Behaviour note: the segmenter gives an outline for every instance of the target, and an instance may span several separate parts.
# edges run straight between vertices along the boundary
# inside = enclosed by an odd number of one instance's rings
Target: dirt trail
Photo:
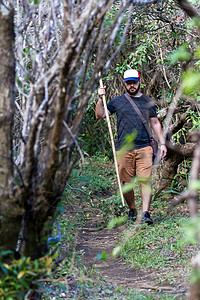
[[[185,299],[187,287],[182,283],[178,286],[174,286],[169,284],[169,282],[163,283],[160,286],[157,282],[158,276],[159,275],[154,273],[150,270],[138,270],[134,268],[130,265],[126,264],[123,259],[119,258],[114,258],[108,257],[108,261],[102,261],[97,258],[97,254],[100,254],[104,249],[108,255],[112,253],[114,247],[115,247],[120,235],[124,230],[127,225],[120,226],[111,230],[106,229],[100,230],[95,230],[96,224],[96,216],[94,216],[85,226],[81,231],[78,238],[77,246],[77,250],[84,250],[84,254],[83,261],[88,268],[93,266],[98,269],[101,277],[105,278],[114,286],[118,287],[122,286],[125,288],[133,288],[138,291],[147,294],[155,293],[160,294],[167,294],[172,296],[176,295],[177,299]]]

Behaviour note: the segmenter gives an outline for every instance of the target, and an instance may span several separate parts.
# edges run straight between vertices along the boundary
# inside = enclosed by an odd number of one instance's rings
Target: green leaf
[[[54,258],[58,257],[59,253],[58,252],[54,254],[52,258],[52,259],[56,259]]]
[[[189,189],[191,189],[196,191],[200,191],[200,180],[192,180],[189,185]]]
[[[24,276],[25,272],[26,271],[20,271],[18,274],[17,278],[20,279]]]
[[[106,261],[107,259],[107,253],[104,249],[101,253],[102,254],[97,254],[97,258],[100,260]]]
[[[126,184],[122,186],[122,191],[124,194],[130,191],[134,188],[136,184],[136,180],[132,180],[131,182]]]
[[[9,251],[6,251],[0,252],[0,257],[5,256],[9,254],[13,254],[13,251],[7,250]]]
[[[122,291],[123,289],[123,287],[121,286],[117,288],[114,292],[114,293],[118,293]]]
[[[8,274],[8,271],[5,267],[1,266],[2,271],[6,274]]]
[[[189,222],[185,225],[183,229],[184,229],[185,235],[185,241],[190,244],[194,245],[198,245],[198,238],[200,234],[200,216],[193,218],[189,220]]]
[[[171,64],[174,64],[178,62],[176,61],[187,61],[191,59],[191,53],[189,52],[187,44],[185,44],[181,46],[175,51],[171,54],[170,53],[169,57]]]
[[[200,46],[196,49],[195,54],[195,56],[200,59]]]
[[[126,216],[124,217],[119,217],[113,218],[113,219],[109,221],[107,228],[110,230],[114,228],[116,226],[121,224],[126,221],[127,217]]]
[[[184,72],[183,79],[183,83],[184,93],[186,94],[190,94],[196,92],[200,90],[200,72],[196,72],[191,70],[185,73]]]
[[[28,290],[30,288],[28,284],[25,280],[21,278],[19,281],[22,285],[23,286]]]
[[[177,191],[176,191],[172,189],[170,190],[164,191],[163,194],[174,194],[178,195],[181,193]]]
[[[120,252],[121,250],[121,246],[117,246],[117,248],[116,246],[112,252],[112,256],[116,257]]]

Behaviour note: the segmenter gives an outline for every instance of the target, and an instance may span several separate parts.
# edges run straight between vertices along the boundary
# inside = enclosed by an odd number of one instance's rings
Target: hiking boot
[[[137,216],[137,212],[135,208],[134,209],[130,209],[128,215],[128,220],[134,222],[136,221]]]
[[[151,217],[150,216],[149,212],[147,211],[146,210],[143,214],[143,219],[142,220],[143,222],[148,224],[149,225],[153,224],[153,221]]]

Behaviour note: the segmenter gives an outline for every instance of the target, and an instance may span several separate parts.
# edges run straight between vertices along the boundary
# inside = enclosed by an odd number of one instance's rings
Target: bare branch
[[[73,134],[71,130],[65,121],[63,121],[63,123],[70,135],[73,140],[74,141],[77,148],[79,152],[82,162],[83,165],[85,162],[84,156],[82,151],[81,150],[81,149],[76,138]],[[66,147],[66,145],[60,146],[63,147],[59,149],[64,149],[62,148]]]
[[[200,18],[200,15],[194,7],[186,0],[177,0],[177,2],[178,2],[180,6],[186,14],[190,17],[195,17]]]
[[[192,163],[191,171],[190,175],[190,179],[191,181],[188,189],[180,196],[174,199],[172,203],[172,206],[174,206],[186,200],[187,200],[188,206],[190,210],[190,214],[192,218],[193,217],[197,216],[198,212],[198,200],[199,196],[197,191],[193,186],[193,184],[194,182],[199,180],[200,168],[200,131],[194,134],[194,136],[198,139],[198,143],[197,143],[194,151],[194,155]]]

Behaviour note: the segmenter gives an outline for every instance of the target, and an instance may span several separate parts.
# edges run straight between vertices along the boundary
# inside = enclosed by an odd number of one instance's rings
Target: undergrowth
[[[72,173],[65,190],[58,219],[61,224],[62,238],[60,242],[56,246],[52,246],[51,250],[54,261],[54,280],[64,286],[62,290],[60,287],[53,288],[54,292],[49,292],[45,299],[58,299],[67,297],[77,299],[167,299],[177,299],[174,295],[151,293],[146,294],[121,287],[116,288],[103,278],[101,278],[95,268],[86,268],[82,261],[83,251],[76,251],[76,243],[79,230],[87,223],[91,215],[97,213],[101,216],[101,221],[96,225],[99,229],[112,223],[119,226],[118,217],[123,216],[127,214],[122,207],[121,200],[117,192],[117,185],[115,173],[112,162],[107,158],[98,155],[88,159],[81,169],[78,164]],[[177,280],[185,280],[189,261],[194,254],[195,248],[188,248],[184,240],[184,233],[182,229],[182,224],[188,222],[187,213],[183,215],[177,211],[167,213],[168,201],[161,193],[160,198],[153,201],[151,211],[155,222],[153,226],[146,226],[143,224],[126,224],[124,232],[117,247],[121,246],[118,254],[130,265],[131,264],[134,268],[147,270],[153,273],[157,284],[175,284]],[[138,187],[136,187],[137,209],[140,210],[142,204]],[[100,254],[98,259],[102,259]]]
[[[78,299],[102,299],[106,298],[115,299],[123,298],[124,296],[132,298],[134,294],[135,299],[157,299],[144,296],[138,293],[131,291],[128,292],[121,287],[117,288],[111,285],[104,279],[100,278],[97,271],[92,267],[87,269],[82,262],[82,251],[77,251],[76,248],[77,237],[80,230],[88,220],[91,213],[95,213],[97,209],[101,216],[101,220],[97,227],[105,226],[110,219],[115,216],[121,214],[121,208],[120,199],[116,192],[115,172],[113,169],[113,164],[108,159],[98,155],[88,159],[80,169],[78,164],[74,170],[73,170],[63,195],[63,200],[59,206],[57,222],[53,233],[56,237],[57,231],[57,224],[59,221],[62,234],[62,238],[58,244],[50,246],[50,251],[54,261],[53,274],[54,280],[45,284],[48,291],[43,298],[46,299],[59,299],[68,297]]]
[[[185,241],[185,236],[182,228],[183,224],[188,222],[187,218],[181,219],[172,217],[150,227],[145,225],[137,225],[133,228],[129,228],[124,234],[121,245],[121,256],[125,258],[126,262],[131,263],[132,267],[152,271],[157,279],[158,282],[176,283],[178,277],[182,279],[188,275],[187,272],[191,259],[194,254],[194,247],[189,248]]]
[[[98,224],[99,227],[105,227],[106,223],[114,216],[120,216],[124,211],[120,197],[117,191],[117,185],[115,169],[113,168],[113,164],[108,157],[104,157],[97,153],[95,157],[88,158],[84,165],[80,169],[79,165],[73,170],[65,191],[63,197],[69,202],[73,205],[73,203],[77,203],[77,198],[80,202],[82,212],[87,218],[88,210],[88,204],[90,207],[90,212],[95,212],[96,209],[98,209],[103,221]]]
[[[194,237],[191,242],[191,236],[199,236],[199,225],[197,233],[197,222],[200,220],[191,223],[186,204],[182,204],[171,210],[169,208],[170,202],[168,198],[165,198],[165,193],[161,193],[159,198],[152,201],[151,212],[155,223],[151,226],[141,223],[130,225],[124,232],[118,246],[121,250],[120,255],[129,264],[134,268],[147,270],[153,273],[157,283],[161,283],[165,285],[171,284],[178,286],[177,282],[179,282],[180,286],[185,284],[189,281],[190,275],[190,264],[191,260],[198,251],[197,242]],[[137,208],[142,203],[138,203]]]

